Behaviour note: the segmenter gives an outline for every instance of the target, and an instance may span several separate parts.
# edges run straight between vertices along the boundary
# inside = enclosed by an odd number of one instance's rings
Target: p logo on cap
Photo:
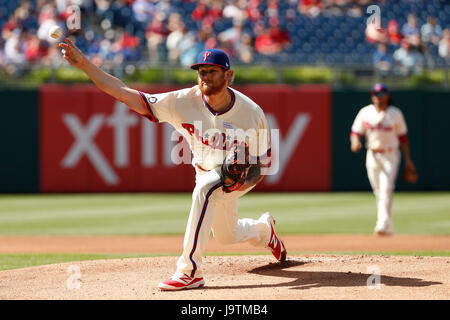
[[[198,70],[198,68],[202,65],[212,65],[221,67],[225,69],[225,70],[229,70],[230,68],[230,62],[228,57],[226,53],[223,51],[219,49],[209,49],[203,51],[199,54],[197,59],[197,63],[193,64],[190,68],[194,70]]]
[[[373,93],[385,92],[389,92],[388,88],[387,87],[384,83],[377,83],[371,88],[370,92]]]

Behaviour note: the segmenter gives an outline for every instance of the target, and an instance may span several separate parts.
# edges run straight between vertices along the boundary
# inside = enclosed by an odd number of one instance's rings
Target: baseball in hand
[[[55,25],[49,29],[49,36],[54,39],[59,39],[62,35],[62,30],[59,26]]]

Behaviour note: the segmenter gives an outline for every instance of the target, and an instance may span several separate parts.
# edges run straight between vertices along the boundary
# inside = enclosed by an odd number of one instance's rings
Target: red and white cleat
[[[275,232],[275,222],[274,218],[268,213],[266,213],[261,216],[260,220],[266,221],[266,223],[270,226],[271,230],[270,240],[267,246],[271,251],[273,255],[277,260],[281,262],[286,260],[287,251],[285,246],[283,242],[277,235]]]
[[[165,291],[172,291],[177,290],[190,289],[199,288],[204,286],[205,282],[203,277],[195,277],[193,278],[186,274],[181,272],[176,272],[171,278],[158,284],[158,289]]]

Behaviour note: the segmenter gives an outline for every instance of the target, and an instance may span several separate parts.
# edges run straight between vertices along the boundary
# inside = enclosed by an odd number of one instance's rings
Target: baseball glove
[[[405,168],[403,172],[403,180],[407,182],[412,184],[417,182],[418,178],[418,174],[416,170],[414,169],[409,168]]]
[[[246,179],[249,167],[250,167],[248,160],[248,148],[239,146],[237,147],[231,152],[226,156],[221,167],[221,181],[223,190],[228,193],[236,190],[240,188],[244,183]]]

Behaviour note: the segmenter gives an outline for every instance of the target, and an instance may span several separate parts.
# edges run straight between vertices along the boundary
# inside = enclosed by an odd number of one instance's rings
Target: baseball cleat
[[[394,234],[394,230],[393,226],[391,222],[387,222],[389,223],[386,223],[381,226],[379,226],[377,225],[374,230],[375,234],[379,236],[391,236]]]
[[[378,230],[380,231],[376,231],[376,235],[381,236],[392,236],[393,234],[393,232],[382,230]]]
[[[163,291],[173,291],[177,290],[190,289],[199,288],[204,286],[205,282],[203,277],[195,277],[193,278],[186,274],[181,272],[176,272],[171,278],[158,284],[158,288]]]
[[[283,241],[279,238],[275,232],[275,221],[273,217],[268,213],[266,213],[261,216],[261,218],[267,222],[271,229],[271,233],[269,242],[267,246],[271,251],[273,255],[277,260],[281,262],[286,260],[287,251]]]

